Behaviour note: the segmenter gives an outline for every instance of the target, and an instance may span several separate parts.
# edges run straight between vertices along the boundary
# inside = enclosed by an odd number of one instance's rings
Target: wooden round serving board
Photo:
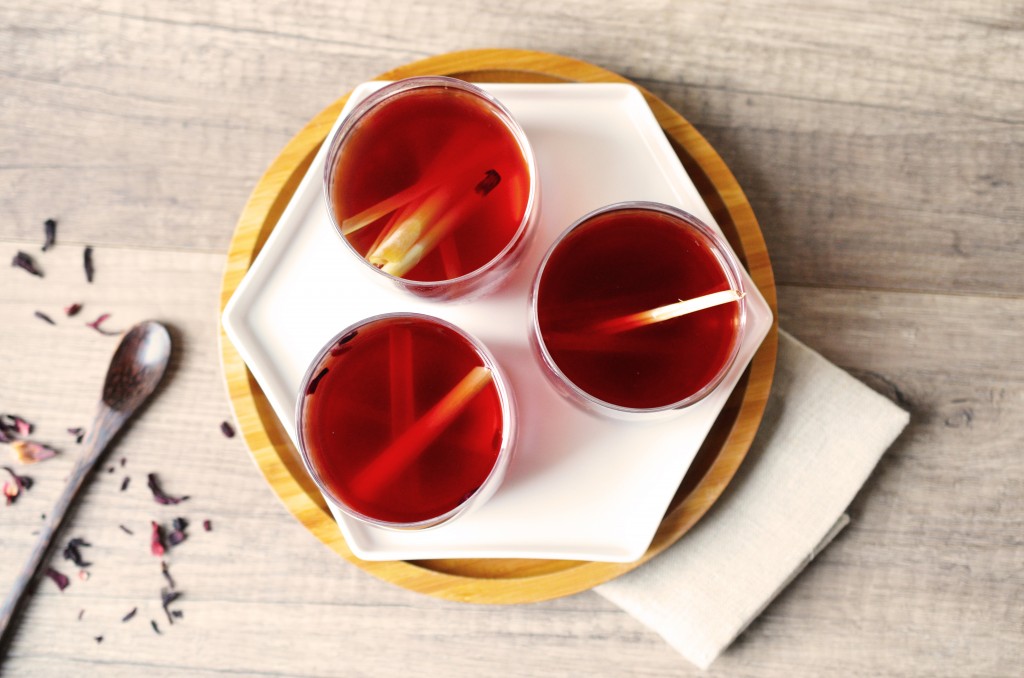
[[[320,540],[349,561],[381,579],[418,592],[452,600],[482,603],[520,603],[544,600],[577,593],[626,573],[660,553],[686,533],[719,497],[747,453],[762,417],[775,368],[778,329],[776,322],[722,412],[675,495],[646,554],[634,563],[507,559],[475,559],[369,562],[356,558],[348,548],[323,499],[303,469],[302,462],[256,382],[221,328],[220,347],[229,394],[243,437],[265,478],[291,513]],[[643,88],[639,88],[711,211],[776,316],[777,310],[774,280],[762,233],[746,198],[727,166],[703,137],[679,114]],[[222,311],[264,244],[348,98],[344,96],[319,114],[287,144],[256,186],[241,215],[231,243],[220,296]],[[439,74],[477,82],[630,82],[614,73],[582,61],[540,52],[489,49],[452,53],[421,60],[382,74],[376,79],[391,80],[420,75]]]

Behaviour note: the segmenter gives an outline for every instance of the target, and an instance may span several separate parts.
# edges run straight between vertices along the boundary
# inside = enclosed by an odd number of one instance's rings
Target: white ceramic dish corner
[[[773,323],[770,309],[748,276],[748,327],[735,365],[715,392],[677,417],[663,421],[636,423],[599,419],[580,410],[554,392],[528,346],[528,289],[540,258],[557,235],[581,215],[603,205],[626,200],[646,200],[675,205],[718,227],[638,90],[626,84],[481,84],[508,107],[525,131],[535,151],[541,179],[541,220],[520,266],[499,293],[468,303],[444,304],[420,300],[379,285],[366,284],[364,274],[331,225],[321,192],[324,155],[343,117],[362,99],[386,83],[370,82],[356,88],[275,229],[225,309],[222,324],[294,442],[294,405],[302,375],[322,344],[342,328],[362,318],[384,312],[414,311],[435,315],[458,325],[485,343],[507,372],[520,409],[520,442],[504,483],[486,505],[449,524],[422,532],[398,532],[372,528],[331,509],[352,552],[366,560],[503,557],[629,562],[645,552],[677,487],[726,400]]]

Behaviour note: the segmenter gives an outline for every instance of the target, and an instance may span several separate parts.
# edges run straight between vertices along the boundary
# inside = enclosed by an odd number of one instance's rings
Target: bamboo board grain
[[[673,499],[645,556],[633,563],[607,563],[513,559],[475,559],[369,562],[356,558],[348,548],[326,506],[303,469],[298,456],[253,377],[221,329],[219,336],[223,369],[230,399],[241,431],[257,465],[284,505],[303,525],[334,551],[374,576],[411,590],[456,601],[483,603],[519,603],[539,601],[581,592],[628,572],[672,545],[702,517],[729,483],[746,454],[762,418],[774,371],[777,345],[777,320],[722,412]],[[639,88],[706,203],[777,317],[775,283],[764,240],[749,203],[727,166],[703,137],[677,112],[646,90]],[[255,187],[239,219],[229,249],[220,298],[222,311],[269,235],[345,103],[346,95],[321,112],[288,143]],[[631,82],[590,63],[552,54],[531,51],[486,49],[452,53],[423,59],[382,74],[376,79],[391,80],[418,75],[441,74],[477,82]]]

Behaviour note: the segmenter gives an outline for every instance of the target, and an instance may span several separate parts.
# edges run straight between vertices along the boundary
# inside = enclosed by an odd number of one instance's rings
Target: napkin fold
[[[758,435],[734,480],[705,517],[673,547],[639,569],[594,589],[654,630],[687,659],[704,670],[747,626],[849,521],[844,512],[883,454],[908,423],[909,414],[784,332],[780,332],[778,358],[773,388]]]

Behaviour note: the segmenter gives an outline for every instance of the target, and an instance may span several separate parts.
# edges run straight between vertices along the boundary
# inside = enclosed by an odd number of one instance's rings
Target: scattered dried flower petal
[[[212,521],[208,519],[207,519],[203,521],[203,525],[204,531],[208,532],[212,531]]]
[[[220,427],[222,432],[225,437],[229,438],[233,438],[235,435],[235,431],[231,424],[227,421],[223,421]]]
[[[85,611],[84,609],[81,609],[78,615],[78,619],[79,621],[83,618]]]
[[[83,581],[87,581],[90,577],[91,576],[89,572],[88,571],[83,569],[84,570],[80,570],[78,574],[79,578]]]
[[[41,249],[45,252],[50,248],[54,246],[56,233],[57,221],[51,218],[46,220],[44,223],[44,243]]]
[[[90,547],[91,544],[80,538],[71,538],[63,552],[64,559],[70,560],[77,566],[82,568],[90,566],[93,563],[85,562],[80,551],[80,547]]]
[[[95,642],[96,640],[97,644],[102,643],[102,642],[104,638],[102,635],[95,637]]]
[[[152,493],[155,501],[160,504],[167,505],[177,504],[188,499],[188,496],[174,497],[166,494],[159,485],[156,475],[150,472],[147,476],[148,486]]]
[[[95,271],[93,262],[91,246],[86,246],[83,253],[83,262],[85,274],[88,283],[92,283]]]
[[[151,554],[158,556],[162,556],[166,553],[166,548],[164,540],[163,529],[157,522],[151,521],[152,528],[151,539]]]
[[[126,465],[126,459],[125,457],[121,457],[120,460],[120,466],[123,467]]]
[[[64,307],[64,311],[67,317],[71,317],[75,316],[82,308],[82,304],[76,302]]]
[[[27,491],[32,487],[33,481],[31,477],[18,475],[14,470],[4,465],[3,469],[11,476],[12,481],[3,483],[3,493],[6,498],[6,505],[12,504],[22,491]]]
[[[33,432],[34,428],[33,424],[22,418],[16,415],[7,415],[14,425],[16,432],[23,437],[29,435]]]
[[[27,464],[31,464],[51,458],[57,454],[56,450],[42,444],[31,441],[23,440],[16,440],[11,442],[11,446],[15,453],[17,459],[20,463]]]
[[[38,318],[51,325],[56,325],[56,322],[46,314],[38,310],[34,312],[34,316]]]
[[[68,428],[67,431],[70,435],[75,436],[76,444],[80,444],[84,438],[85,434],[85,430],[81,427],[77,427],[73,428]]]
[[[60,590],[62,591],[69,585],[69,581],[68,577],[51,567],[47,567],[44,573],[46,576],[53,580]]]
[[[169,624],[173,625],[173,618],[171,610],[169,610],[169,605],[178,599],[183,593],[167,589],[162,589],[161,594],[162,606],[168,619]]]
[[[43,277],[43,273],[36,265],[34,261],[27,253],[20,251],[19,250],[12,260],[12,265],[21,268],[29,273],[38,277]]]
[[[122,531],[129,535],[134,535],[133,531],[132,531],[124,525],[120,523],[119,527]]]
[[[129,476],[125,476],[122,482],[120,489],[121,492],[125,491],[128,487],[130,482],[130,478]]]
[[[169,586],[172,590],[176,588],[174,580],[169,571],[168,565],[165,561],[161,561],[161,565],[162,575],[168,583]]]
[[[92,328],[104,335],[111,336],[118,335],[122,332],[118,331],[108,330],[101,327],[101,324],[105,322],[110,317],[111,313],[105,313],[100,315],[97,319],[89,323],[86,323],[87,326]]]
[[[125,615],[121,618],[122,623],[126,622],[132,619],[136,615],[138,608],[134,606],[131,611],[130,611]]]
[[[162,634],[155,620],[151,620],[151,626],[154,631],[158,634]]]

